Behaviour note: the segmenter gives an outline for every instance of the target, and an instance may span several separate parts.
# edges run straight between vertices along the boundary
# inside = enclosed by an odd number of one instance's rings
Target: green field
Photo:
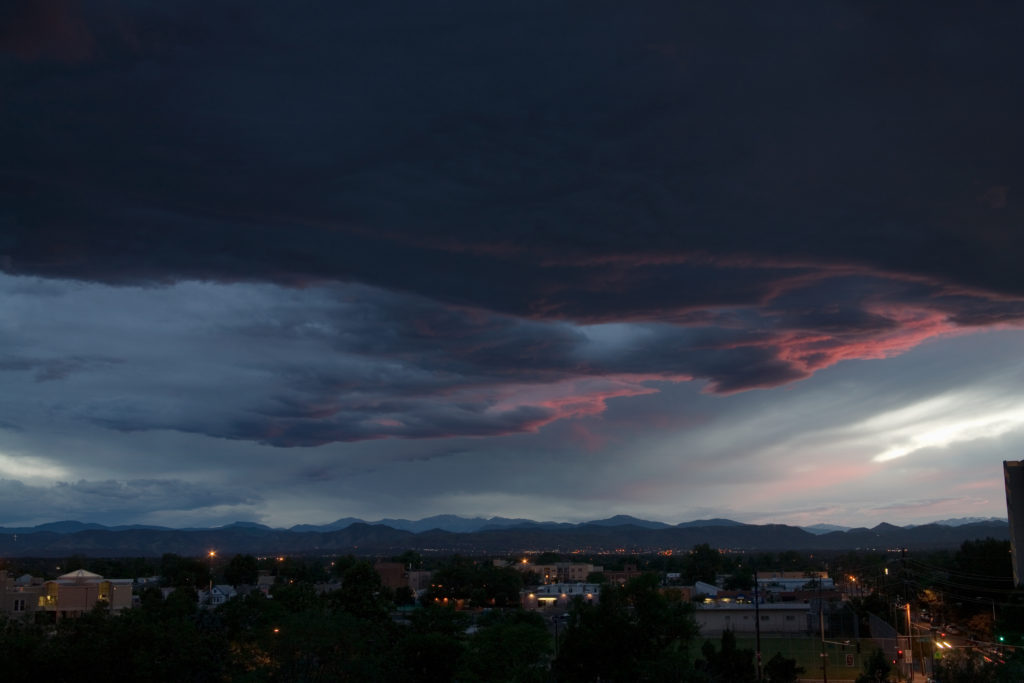
[[[821,642],[818,638],[806,636],[761,635],[762,660],[764,664],[779,651],[786,657],[795,659],[806,671],[800,677],[810,680],[822,680],[821,655]],[[852,681],[863,671],[864,662],[877,646],[871,638],[862,638],[861,643],[861,652],[857,653],[857,639],[851,639],[850,644],[844,647],[826,642],[827,677],[829,682]],[[756,645],[755,638],[751,636],[737,635],[737,644],[740,648],[754,650]],[[712,642],[718,643],[716,638],[711,638]],[[705,639],[700,639],[699,644],[703,643]],[[847,663],[849,658],[852,666]]]

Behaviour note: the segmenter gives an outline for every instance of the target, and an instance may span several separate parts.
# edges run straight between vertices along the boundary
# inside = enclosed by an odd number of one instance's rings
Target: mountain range
[[[166,553],[196,556],[215,548],[219,553],[391,555],[411,549],[426,553],[503,554],[543,551],[600,553],[607,552],[645,553],[669,550],[684,552],[701,543],[739,551],[815,550],[820,551],[957,548],[965,541],[992,537],[1001,540],[1009,539],[1008,521],[993,518],[974,521],[959,519],[923,525],[900,527],[884,523],[872,528],[846,528],[821,525],[805,528],[776,524],[746,524],[726,519],[697,520],[674,525],[622,515],[581,523],[564,523],[502,518],[465,518],[453,515],[442,515],[419,520],[385,519],[372,522],[347,517],[324,525],[298,525],[285,530],[251,522],[236,522],[222,527],[177,529],[147,525],[108,526],[74,521],[55,522],[32,527],[0,528],[0,555],[56,557],[74,554],[111,557],[134,556],[159,556]]]

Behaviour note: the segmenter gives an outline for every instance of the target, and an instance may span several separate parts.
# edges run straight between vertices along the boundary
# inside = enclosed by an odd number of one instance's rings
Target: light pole
[[[909,676],[910,683],[913,683],[914,679],[914,658],[913,639],[911,615],[911,606],[909,600],[906,605],[907,630],[908,644],[907,652],[909,656],[908,659],[910,671]]]
[[[760,622],[759,611],[759,590],[756,564],[752,562],[750,567],[753,571],[754,583],[755,626],[756,640],[756,651],[757,679],[758,683],[762,683],[763,677],[761,642]]]
[[[210,574],[209,581],[209,589],[212,593],[213,567],[213,562],[216,555],[216,551],[212,549],[208,551],[209,565]]]

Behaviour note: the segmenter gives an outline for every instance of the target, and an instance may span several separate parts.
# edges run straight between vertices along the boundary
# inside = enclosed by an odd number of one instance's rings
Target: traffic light
[[[904,652],[902,649],[898,649],[897,652],[897,659],[903,660]]]
[[[1005,638],[1003,635],[999,635],[998,637],[998,641],[1001,642],[1005,642]]]

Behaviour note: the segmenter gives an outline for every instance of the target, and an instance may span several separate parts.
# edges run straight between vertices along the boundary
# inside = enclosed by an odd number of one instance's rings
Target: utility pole
[[[751,566],[753,571],[754,583],[755,622],[756,642],[756,651],[757,679],[758,683],[762,683],[762,664],[761,641],[759,610],[759,588],[757,576],[756,565],[752,561]]]
[[[907,626],[908,646],[907,651],[909,655],[910,676],[909,677],[910,683],[913,683],[914,679],[914,641],[912,629],[911,614],[911,606],[909,602],[906,604]]]
[[[913,652],[913,637],[911,623],[911,606],[909,598],[908,583],[908,579],[906,567],[906,558],[907,548],[901,548],[901,564],[904,593],[904,599],[906,603],[907,635],[909,647],[907,649],[908,654],[910,655],[908,659],[910,670],[909,680],[913,683],[914,677]]]
[[[824,616],[822,593],[822,577],[819,571],[818,582],[819,621],[821,638],[821,662],[823,678],[823,683],[828,683],[827,672],[827,655],[826,650]]]

